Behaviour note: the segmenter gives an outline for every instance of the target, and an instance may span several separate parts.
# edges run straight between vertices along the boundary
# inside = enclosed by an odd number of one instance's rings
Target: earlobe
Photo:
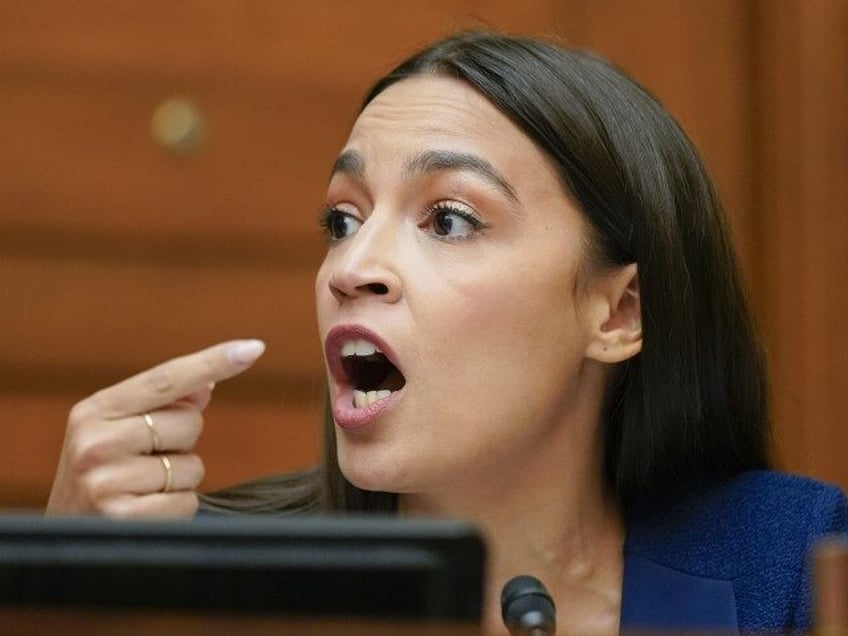
[[[638,354],[642,346],[641,309],[637,265],[632,263],[603,278],[599,283],[598,295],[594,301],[599,303],[592,335],[586,352],[588,357],[601,362],[613,364],[626,360]]]

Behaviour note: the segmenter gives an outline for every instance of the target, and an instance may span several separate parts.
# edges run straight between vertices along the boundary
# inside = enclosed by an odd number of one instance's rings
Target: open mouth
[[[372,343],[361,339],[347,341],[343,346],[341,352],[341,361],[344,372],[353,390],[353,406],[357,408],[365,408],[401,389],[405,384],[405,378],[396,366]]]

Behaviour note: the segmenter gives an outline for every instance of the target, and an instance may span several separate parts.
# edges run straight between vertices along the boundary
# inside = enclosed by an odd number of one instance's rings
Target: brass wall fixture
[[[176,155],[192,155],[200,148],[206,134],[206,126],[202,115],[198,108],[190,99],[176,96],[162,101],[154,110],[150,124],[151,134],[154,140],[169,152]]]

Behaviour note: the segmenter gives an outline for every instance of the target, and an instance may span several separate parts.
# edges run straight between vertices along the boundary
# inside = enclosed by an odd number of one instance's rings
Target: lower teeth
[[[353,390],[353,405],[357,408],[364,408],[383,398],[390,396],[392,392],[388,390],[367,391]]]

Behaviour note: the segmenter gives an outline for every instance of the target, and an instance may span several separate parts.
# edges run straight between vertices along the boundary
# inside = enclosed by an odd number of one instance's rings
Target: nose
[[[402,292],[401,278],[398,273],[395,257],[398,244],[398,238],[395,230],[388,225],[380,222],[376,213],[372,215],[355,234],[333,248],[327,258],[330,269],[328,283],[331,292],[338,302],[343,302],[355,299],[372,298],[381,302],[393,303],[400,299]]]

